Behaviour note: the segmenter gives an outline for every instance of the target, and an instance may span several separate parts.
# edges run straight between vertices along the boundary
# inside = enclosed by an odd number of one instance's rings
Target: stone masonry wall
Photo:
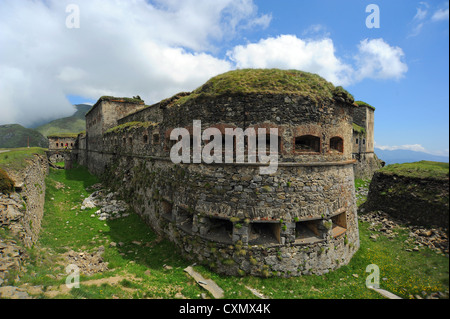
[[[20,172],[9,173],[16,185],[16,192],[9,195],[0,194],[0,223],[2,227],[8,227],[12,233],[14,235],[21,239],[25,246],[30,247],[38,239],[44,211],[45,195],[45,178],[48,173],[48,162],[46,156],[35,155],[34,159],[30,161],[26,168]]]
[[[380,210],[397,218],[406,220],[413,224],[427,226],[444,227],[448,229],[449,223],[449,183],[448,178],[446,181],[431,179],[414,178],[388,174],[381,172],[376,172],[371,182],[367,201],[364,205],[365,211],[371,211]]]
[[[81,149],[74,153],[85,162],[92,173],[99,175],[111,187],[116,188],[148,225],[160,234],[165,235],[175,243],[186,257],[206,264],[219,273],[236,275],[293,276],[312,273],[320,274],[347,264],[359,246],[353,173],[352,144],[352,128],[353,104],[335,100],[316,102],[302,96],[274,94],[227,94],[229,95],[197,97],[177,105],[177,96],[118,120],[118,125],[100,134],[97,128],[87,129],[85,159]],[[192,134],[194,120],[201,120],[201,130],[215,127],[224,135],[226,128],[278,128],[278,169],[272,175],[260,175],[260,163],[174,164],[168,155],[175,142],[170,140],[170,133],[175,128],[185,128]],[[102,108],[91,111],[91,116],[103,116],[95,113]],[[162,114],[162,120],[158,122],[156,116]],[[301,142],[303,138],[310,139],[306,144]],[[190,94],[181,94],[184,99]]]
[[[218,272],[233,275],[251,274],[261,276],[279,275],[284,276],[294,276],[313,273],[318,274],[325,273],[347,263],[359,246],[357,221],[351,174],[352,166],[311,168],[305,167],[283,167],[274,175],[261,178],[256,167],[246,166],[225,167],[220,165],[177,165],[161,160],[148,160],[125,156],[117,159],[106,175],[110,185],[119,185],[113,181],[121,180],[120,187],[116,188],[146,223],[159,233],[165,235],[178,245],[186,258],[201,262]],[[337,234],[334,219],[344,213],[345,232]],[[309,227],[316,228],[317,234],[308,231]]]

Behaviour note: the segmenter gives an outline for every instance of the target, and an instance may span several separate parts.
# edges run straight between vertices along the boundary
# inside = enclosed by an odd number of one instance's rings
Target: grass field
[[[38,147],[31,147],[29,148],[26,147],[22,148],[0,149],[0,150],[5,152],[0,152],[0,168],[7,170],[15,171],[23,169],[27,166],[26,160],[33,158],[33,154],[37,154],[44,155],[46,149]]]
[[[98,182],[97,178],[89,174],[84,167],[78,166],[71,170],[61,170],[51,169],[47,181],[45,213],[39,240],[32,249],[28,250],[30,262],[25,272],[20,274],[14,285],[39,286],[34,296],[38,298],[77,298],[100,299],[127,298],[200,298],[203,293],[212,298],[207,292],[193,281],[183,270],[189,263],[181,258],[177,248],[170,241],[160,238],[133,213],[127,217],[105,222],[91,216],[97,209],[81,210],[80,206],[84,198],[91,194],[86,189]],[[359,221],[360,248],[349,264],[333,272],[320,276],[315,275],[292,278],[227,277],[219,275],[202,266],[195,266],[195,270],[207,278],[211,278],[224,290],[225,298],[256,298],[246,287],[254,288],[269,298],[286,299],[372,299],[383,298],[379,294],[367,288],[365,284],[368,273],[365,268],[372,263],[380,268],[380,287],[405,298],[424,292],[428,294],[439,291],[448,292],[449,280],[449,259],[426,248],[411,252],[405,251],[408,232],[402,229],[397,229],[398,235],[391,240],[381,234],[376,241],[370,239],[369,223]],[[103,258],[110,270],[90,276],[81,274],[80,287],[65,291],[57,288],[65,286],[67,261],[62,255],[70,250],[81,252],[96,252],[99,246],[104,246]],[[3,230],[3,237],[8,235]]]
[[[428,161],[419,161],[419,162],[395,164],[388,165],[381,169],[380,171],[386,174],[394,174],[407,177],[420,178],[425,178],[440,179],[444,180],[449,178],[449,163]]]

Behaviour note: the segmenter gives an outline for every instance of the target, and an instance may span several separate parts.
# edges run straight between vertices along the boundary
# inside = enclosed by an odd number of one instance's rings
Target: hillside
[[[449,156],[439,156],[421,152],[406,150],[382,150],[378,148],[375,148],[375,152],[380,159],[386,162],[386,164],[403,163],[422,161],[449,162]]]
[[[92,106],[87,104],[79,104],[74,106],[76,111],[72,116],[54,120],[46,124],[40,126],[35,129],[36,130],[46,137],[53,134],[70,133],[78,133],[85,130],[85,114],[89,111]]]
[[[27,147],[29,142],[29,147],[39,147],[48,148],[48,142],[47,138],[37,131],[32,129],[26,128],[18,124],[9,124],[5,125],[0,125],[0,148],[10,148]]]

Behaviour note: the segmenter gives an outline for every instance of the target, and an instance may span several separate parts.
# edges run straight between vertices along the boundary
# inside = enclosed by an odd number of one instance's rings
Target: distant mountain
[[[36,127],[35,130],[36,130],[46,137],[50,135],[56,134],[67,133],[79,133],[85,130],[85,115],[92,107],[92,105],[84,104],[79,104],[74,106],[76,111],[72,116],[54,120],[46,124]]]
[[[28,145],[31,147],[39,147],[48,148],[48,142],[47,138],[37,131],[32,129],[26,128],[18,124],[9,124],[5,125],[0,125],[0,148],[8,148],[27,147]]]
[[[378,148],[375,148],[375,152],[378,158],[386,162],[386,165],[391,164],[397,163],[401,164],[402,163],[415,162],[423,160],[429,161],[444,162],[449,162],[449,156],[439,156],[421,152],[406,150],[382,150]]]

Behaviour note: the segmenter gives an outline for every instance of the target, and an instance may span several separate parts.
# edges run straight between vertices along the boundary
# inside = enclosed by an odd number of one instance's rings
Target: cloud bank
[[[364,39],[359,43],[357,52],[354,54],[352,64],[337,57],[333,39],[325,38],[317,40],[301,39],[294,35],[282,35],[276,38],[269,38],[261,40],[257,43],[237,46],[228,52],[229,58],[235,63],[238,68],[267,68],[298,69],[318,74],[336,85],[351,85],[368,78],[377,79],[399,79],[409,70],[404,60],[404,54],[401,48],[391,46],[382,39]]]
[[[303,39],[293,35],[282,35],[262,39],[256,42],[227,48],[228,43],[251,30],[264,30],[271,23],[271,15],[260,13],[253,0],[155,0],[150,2],[143,0],[120,0],[112,1],[92,0],[64,1],[58,0],[34,1],[1,0],[0,8],[0,124],[17,123],[27,126],[43,121],[70,115],[74,111],[66,96],[73,95],[96,100],[102,95],[129,96],[139,95],[149,104],[171,96],[177,92],[193,90],[211,77],[236,68],[267,68],[298,69],[319,74],[336,85],[350,85],[366,79],[400,79],[407,71],[403,50],[390,45],[382,39],[365,39],[355,46],[353,55],[348,61],[340,57],[332,40],[322,26],[311,26],[304,35],[312,33],[322,33],[322,39]],[[65,10],[70,3],[79,6],[79,28],[68,28],[66,23],[69,13]],[[219,57],[214,53],[226,49],[226,57]]]

